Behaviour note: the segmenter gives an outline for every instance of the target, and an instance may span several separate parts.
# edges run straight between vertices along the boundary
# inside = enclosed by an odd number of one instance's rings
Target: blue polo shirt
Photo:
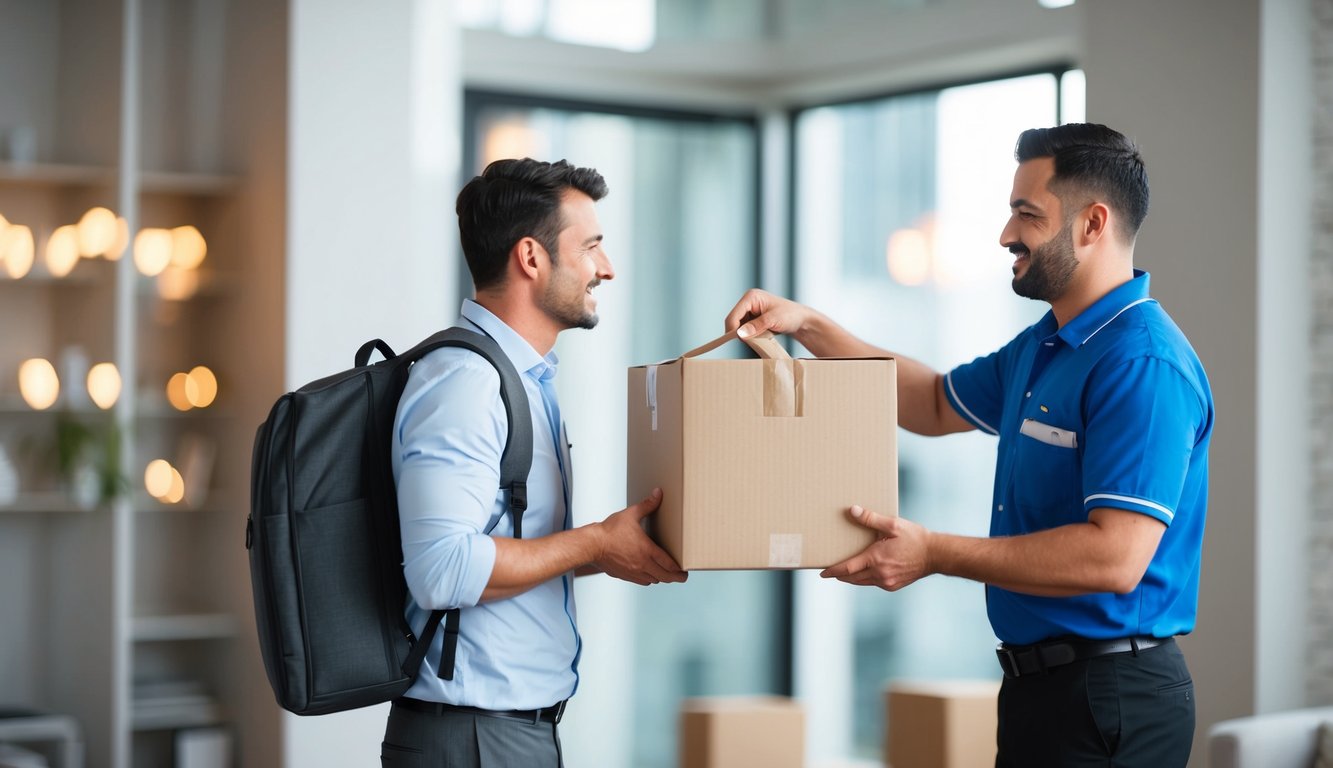
[[[1214,406],[1205,370],[1182,332],[1149,293],[1149,274],[1136,270],[1134,278],[1110,292],[1060,329],[1051,312],[999,350],[947,373],[944,387],[952,407],[978,429],[999,436],[990,536],[1018,535],[1085,521],[1094,508],[1116,508],[1150,516],[1168,526],[1141,583],[1129,594],[1102,593],[1060,598],[1033,596],[987,585],[988,614],[997,637],[1006,643],[1027,644],[1062,635],[1101,639],[1140,635],[1164,637],[1191,632],[1195,624],[1201,551],[1206,511],[1209,442],[1214,421]]]

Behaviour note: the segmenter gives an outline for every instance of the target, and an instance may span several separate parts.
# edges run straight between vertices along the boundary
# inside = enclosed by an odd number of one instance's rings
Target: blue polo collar
[[[1047,337],[1054,331],[1069,347],[1077,349],[1088,342],[1095,335],[1124,311],[1135,305],[1152,300],[1149,293],[1150,275],[1145,271],[1134,269],[1134,278],[1114,289],[1056,331],[1054,313],[1050,312],[1040,321],[1041,329]]]

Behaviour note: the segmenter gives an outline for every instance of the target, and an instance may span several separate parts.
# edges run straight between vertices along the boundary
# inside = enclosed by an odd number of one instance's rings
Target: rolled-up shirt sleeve
[[[414,365],[398,409],[393,442],[405,577],[414,601],[427,611],[476,606],[491,575],[495,559],[495,545],[488,532],[495,511],[499,480],[499,467],[508,425],[499,394],[499,376],[489,364],[475,355],[442,349]]]

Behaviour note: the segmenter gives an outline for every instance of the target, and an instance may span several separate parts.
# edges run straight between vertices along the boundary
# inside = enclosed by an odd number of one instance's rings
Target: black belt
[[[557,724],[561,721],[568,700],[561,701],[550,707],[532,710],[492,710],[468,706],[428,701],[405,697],[401,697],[393,700],[393,704],[409,710],[428,714],[441,715],[445,713],[458,713],[525,721],[534,724],[542,721]]]
[[[1044,672],[1051,668],[1106,655],[1137,652],[1173,642],[1173,638],[1158,638],[1146,636],[1106,640],[1058,639],[1025,646],[1015,646],[1003,644],[997,647],[996,653],[1005,676],[1012,678]]]

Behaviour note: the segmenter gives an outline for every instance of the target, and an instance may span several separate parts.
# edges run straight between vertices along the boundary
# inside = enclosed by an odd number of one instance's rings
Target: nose
[[[1015,217],[1011,216],[1000,234],[999,243],[1003,248],[1007,249],[1021,242],[1016,232]]]
[[[604,281],[614,279],[615,275],[614,268],[609,257],[606,253],[604,249],[599,249],[597,263],[597,278]]]

